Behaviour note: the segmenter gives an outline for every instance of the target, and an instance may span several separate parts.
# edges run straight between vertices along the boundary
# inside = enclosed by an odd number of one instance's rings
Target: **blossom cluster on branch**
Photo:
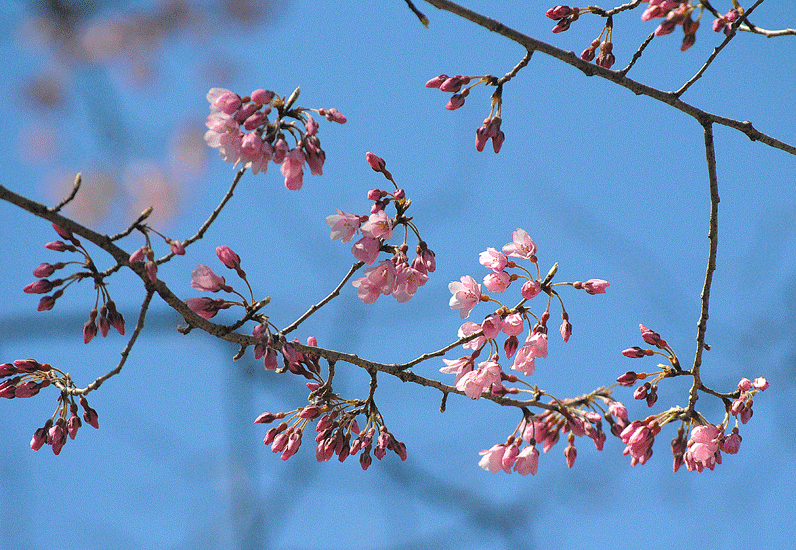
[[[264,412],[255,419],[256,424],[277,424],[267,430],[263,441],[285,461],[299,451],[305,431],[314,422],[316,460],[323,462],[337,456],[340,462],[357,455],[363,470],[390,451],[405,461],[408,447],[396,438],[375,402],[379,375],[389,375],[441,391],[443,412],[450,393],[519,410],[520,420],[506,439],[481,452],[479,465],[486,470],[536,474],[540,457],[565,437],[564,459],[571,469],[577,458],[576,438],[588,438],[601,451],[609,433],[621,441],[632,465],[644,464],[651,458],[656,437],[668,423],[680,423],[671,444],[675,472],[683,465],[693,471],[713,470],[724,454],[737,454],[741,443],[740,426],[751,420],[754,397],[769,387],[766,378],[742,378],[735,389],[723,393],[704,384],[700,372],[712,272],[715,268],[718,190],[710,115],[693,115],[704,128],[711,202],[710,249],[693,366],[686,369],[668,341],[641,323],[639,327],[645,347],[633,346],[620,353],[629,359],[664,358],[651,372],[626,371],[612,384],[575,397],[561,397],[532,383],[537,361],[548,357],[548,326],[554,304],[562,319],[557,331],[566,344],[573,335],[573,325],[561,294],[566,286],[593,296],[606,293],[610,282],[595,278],[571,282],[554,282],[559,266],[555,262],[543,277],[534,240],[520,227],[500,249],[491,247],[479,254],[479,263],[490,272],[479,282],[469,274],[449,283],[449,307],[465,320],[483,303],[490,307],[481,322],[465,321],[450,344],[403,364],[386,364],[320,346],[314,335],[302,342],[288,334],[351,286],[364,303],[373,304],[384,294],[406,303],[429,282],[437,260],[408,211],[412,202],[378,155],[366,153],[365,162],[392,185],[389,189],[373,188],[366,193],[370,208],[356,215],[340,209],[326,217],[331,239],[351,244],[354,262],[337,286],[290,325],[278,327],[264,311],[271,299],[256,297],[241,258],[228,244],[216,247],[216,258],[243,283],[229,281],[205,263],[191,270],[191,288],[222,297],[178,297],[157,274],[164,265],[186,255],[190,246],[203,237],[230,200],[245,172],[264,173],[271,162],[278,164],[288,190],[301,189],[305,163],[313,174],[321,175],[326,156],[318,137],[319,126],[311,113],[341,124],[347,120],[337,109],[310,109],[296,106],[299,88],[287,97],[262,88],[245,95],[215,87],[206,94],[210,104],[205,141],[227,161],[240,168],[217,208],[191,238],[176,240],[162,234],[146,223],[151,207],[117,236],[100,235],[58,212],[79,192],[79,177],[72,195],[52,209],[0,187],[1,198],[51,222],[60,239],[44,246],[51,251],[73,254],[76,260],[41,264],[32,271],[37,280],[24,287],[24,293],[47,295],[39,300],[38,311],[50,311],[67,288],[88,279],[97,291],[81,336],[87,345],[98,334],[108,336],[111,327],[124,337],[125,321],[108,292],[108,279],[124,268],[139,277],[146,292],[135,327],[115,368],[81,389],[68,372],[30,358],[0,365],[0,398],[30,398],[51,385],[60,391],[55,412],[34,434],[30,446],[35,451],[48,444],[57,455],[69,437],[74,439],[81,424],[78,402],[83,410],[82,420],[98,429],[98,416],[85,397],[120,372],[142,328],[151,298],[156,294],[186,319],[185,334],[197,329],[241,346],[235,360],[249,350],[270,374],[299,376],[307,387],[307,403],[281,412]],[[452,94],[445,108],[456,111],[478,83],[494,87],[489,115],[476,131],[476,149],[481,152],[489,141],[497,154],[504,143],[501,106],[503,88],[529,61],[533,50],[528,45],[527,55],[504,77],[440,74],[425,85]],[[757,4],[746,11],[737,5],[722,17],[704,0],[649,0],[642,20],[664,19],[654,34],[665,35],[681,24],[684,32],[683,50],[691,44],[705,10],[717,17],[713,29],[732,35]],[[557,22],[553,32],[563,32],[587,12],[607,19],[601,34],[581,56],[614,78],[612,44],[613,15],[644,3],[638,0],[611,10],[557,6],[546,13]],[[635,386],[632,397],[652,408],[658,404],[658,387],[666,380],[686,376],[693,382],[683,406],[676,405],[635,420],[614,393]],[[371,381],[365,398],[342,397],[334,388],[336,365],[346,363],[365,369]],[[411,367],[442,356],[442,374],[455,376],[452,384],[419,376]],[[695,409],[700,395],[720,399],[725,413],[716,424]],[[101,271],[78,237],[89,241],[114,259],[109,267]],[[117,244],[132,234],[145,238],[131,253]],[[506,294],[512,286],[520,294],[514,306],[494,296]],[[460,346],[468,351],[456,360],[443,357]],[[464,8],[443,0],[428,1],[464,13]],[[76,272],[53,279],[56,272],[73,267]],[[233,316],[232,324],[224,325],[212,319]],[[169,250],[159,259],[155,252],[159,246]],[[470,19],[486,26],[487,22],[468,14]],[[599,70],[572,57],[590,70]]]

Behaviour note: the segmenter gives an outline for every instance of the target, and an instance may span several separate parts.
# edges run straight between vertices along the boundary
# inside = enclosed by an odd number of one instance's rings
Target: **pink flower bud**
[[[241,261],[239,256],[226,245],[223,245],[216,248],[216,253],[220,261],[227,267],[231,269],[239,269]],[[223,285],[223,278],[221,278],[222,282]]]
[[[446,92],[459,92],[462,86],[467,84],[471,81],[469,77],[465,77],[461,75],[456,75],[445,80],[440,86],[439,90]]]
[[[558,20],[557,24],[553,27],[552,32],[555,33],[560,33],[568,30],[571,24],[572,19],[568,17],[564,18]]]
[[[755,388],[761,391],[763,391],[769,387],[769,384],[767,380],[763,377],[759,377],[755,379],[753,384]]]
[[[448,110],[455,110],[464,105],[466,94],[453,94],[448,102],[444,107]]]
[[[622,353],[625,356],[631,358],[641,358],[647,355],[644,349],[637,346],[623,350]]]
[[[252,92],[250,96],[252,101],[260,105],[264,105],[269,104],[274,97],[275,93],[269,90],[259,89]]]
[[[617,378],[617,381],[620,385],[628,387],[633,386],[638,379],[638,375],[633,371],[629,371]]]
[[[559,5],[552,8],[548,9],[545,15],[549,18],[555,20],[563,18],[568,16],[572,14],[572,8],[563,5]]]
[[[50,291],[56,286],[60,285],[63,281],[59,279],[52,282],[46,279],[40,279],[24,287],[23,292],[31,294],[42,294],[46,293]]]
[[[227,287],[224,277],[219,276],[209,267],[199,264],[191,273],[192,279],[191,286],[195,289],[208,292],[217,292]],[[224,254],[225,257],[229,262],[232,258],[225,251]],[[220,260],[223,256],[218,251],[221,247],[217,247],[217,253]],[[228,249],[231,254],[235,253]],[[226,264],[225,259],[221,261]],[[238,257],[238,263],[240,262]]]
[[[449,78],[448,75],[442,74],[426,82],[425,87],[430,88],[440,88],[443,82],[444,82]]]
[[[738,389],[743,392],[749,391],[752,387],[752,382],[747,378],[743,378],[739,381],[738,385]]]
[[[186,252],[184,246],[181,242],[173,239],[170,243],[170,247],[173,254],[178,255],[185,255]]]
[[[340,124],[344,124],[348,121],[345,116],[335,108],[331,108],[326,111],[325,116],[327,120],[331,122],[335,122]]]
[[[373,170],[377,172],[382,172],[385,170],[386,164],[385,160],[379,157],[371,152],[366,152],[366,159],[368,163]],[[376,200],[375,198],[370,200]]]
[[[87,344],[97,335],[98,329],[94,320],[89,320],[84,324],[83,331],[84,343]]]
[[[38,278],[44,278],[48,277],[54,273],[56,269],[56,267],[48,263],[42,263],[33,271],[33,275]]]
[[[610,283],[604,280],[598,279],[590,279],[584,283],[583,287],[587,293],[594,295],[595,294],[601,294],[605,293],[607,287],[610,286]]]
[[[47,442],[49,430],[52,425],[52,420],[48,420],[44,427],[40,428],[35,431],[30,444],[32,450],[37,451]]]
[[[493,150],[496,154],[500,152],[505,139],[505,135],[503,131],[498,131],[498,133],[492,138]]]

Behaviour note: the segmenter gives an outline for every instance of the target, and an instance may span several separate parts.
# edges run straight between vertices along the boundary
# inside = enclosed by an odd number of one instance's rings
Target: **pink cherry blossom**
[[[526,446],[518,455],[514,464],[514,471],[524,476],[529,474],[534,475],[538,472],[538,468],[539,452],[535,446]]]
[[[510,370],[515,370],[529,376],[533,374],[535,366],[535,356],[531,347],[523,346],[517,350],[515,358]]]
[[[547,358],[547,345],[548,341],[546,333],[538,332],[534,332],[526,341],[525,345],[529,347],[533,350],[534,357],[538,357]]]
[[[700,472],[705,468],[713,470],[717,462],[721,460],[719,451],[720,439],[723,434],[722,430],[717,426],[710,424],[695,427],[692,429],[691,436],[688,442],[688,449],[684,456],[687,469],[690,471],[696,470]]]
[[[539,281],[533,280],[529,280],[524,283],[521,289],[521,295],[527,300],[531,299],[538,295],[541,291],[541,285]]]
[[[230,269],[240,269],[241,258],[231,249],[227,245],[223,245],[216,247],[216,253],[218,258],[224,265]],[[222,279],[222,285],[223,283],[223,277]]]
[[[753,386],[757,389],[761,391],[762,391],[766,390],[769,386],[769,384],[765,377],[759,377],[754,380]]]
[[[222,309],[228,309],[233,304],[222,299],[214,299],[207,297],[200,297],[198,298],[191,298],[184,300],[190,309],[205,319],[209,319],[213,317]]]
[[[252,101],[260,105],[264,105],[269,104],[276,94],[273,91],[261,89],[259,89],[252,92],[250,96]]]
[[[337,214],[327,216],[326,221],[327,225],[332,229],[330,237],[332,240],[341,239],[343,243],[350,242],[360,226],[360,220],[359,216],[341,211],[340,209],[336,209]]]
[[[477,283],[470,275],[460,277],[460,282],[453,282],[449,283],[449,290],[452,294],[449,304],[451,309],[460,309],[460,317],[464,318],[468,317],[472,310],[481,298],[481,285]]]
[[[652,456],[652,447],[654,443],[654,435],[651,429],[644,423],[637,420],[626,426],[619,436],[626,445],[623,454],[630,454],[631,458],[631,466],[638,464],[645,464],[648,459]]]
[[[566,319],[564,319],[560,327],[560,333],[565,343],[567,342],[571,336],[572,332],[572,326],[570,322]]]
[[[587,293],[594,295],[595,294],[602,294],[606,292],[606,288],[611,284],[605,280],[597,279],[590,279],[583,284],[583,288],[585,289]]]
[[[472,356],[465,356],[455,360],[443,359],[443,362],[448,366],[440,368],[440,372],[447,374],[455,374],[456,376],[454,384],[458,384],[459,380],[467,373],[473,371],[474,363]]]
[[[482,330],[480,325],[476,323],[467,321],[459,328],[458,333],[459,338],[463,338],[476,333]],[[464,343],[462,347],[475,350],[479,349],[486,343],[487,339],[483,334],[474,339]]]
[[[536,245],[531,239],[527,232],[519,228],[512,234],[513,242],[503,246],[503,253],[509,256],[524,259],[531,259],[535,258],[536,250]]]
[[[502,331],[510,336],[517,336],[523,332],[524,328],[524,320],[520,314],[515,312],[508,315],[503,320]]]
[[[506,266],[508,262],[508,258],[502,253],[491,247],[490,247],[485,251],[481,252],[479,256],[479,262],[485,267],[497,271],[502,271]]]
[[[405,263],[397,265],[398,275],[395,287],[392,293],[393,297],[400,303],[406,302],[413,297],[419,287],[424,285],[428,280],[428,276],[424,273]]]
[[[484,284],[490,292],[501,293],[505,291],[510,285],[511,281],[509,273],[502,271],[493,271],[493,272],[484,277]]]
[[[290,190],[298,190],[302,187],[303,181],[303,166],[306,160],[303,152],[300,148],[295,148],[287,153],[281,165],[280,170],[285,179],[285,186]]]
[[[236,112],[241,105],[241,98],[235,93],[223,88],[213,88],[207,93],[206,98],[210,103],[211,110],[218,110],[230,115]]]
[[[379,253],[380,243],[377,238],[369,237],[365,236],[360,239],[352,246],[351,250],[355,257],[367,265],[371,265],[376,259]]]
[[[200,264],[191,272],[192,280],[191,286],[197,290],[211,292],[217,292],[226,288],[225,278],[219,276],[210,268]]]
[[[485,337],[489,339],[495,339],[502,329],[503,321],[499,313],[493,313],[484,320],[481,326]]]
[[[502,370],[500,365],[495,361],[490,360],[479,363],[478,369],[467,373],[462,376],[456,385],[457,389],[463,392],[472,399],[479,399],[482,393],[492,385],[500,382]]]
[[[369,237],[378,238],[389,240],[392,236],[392,223],[385,211],[381,210],[370,215],[368,220],[361,227],[362,234]]]
[[[379,172],[385,171],[386,164],[385,160],[379,157],[371,152],[366,152],[366,159],[368,163],[374,171]]]
[[[506,448],[506,444],[496,444],[488,450],[483,450],[479,453],[482,457],[478,464],[480,467],[493,473],[496,473],[503,469],[503,458]]]

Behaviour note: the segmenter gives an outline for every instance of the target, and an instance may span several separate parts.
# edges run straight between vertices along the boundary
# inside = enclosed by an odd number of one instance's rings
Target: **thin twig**
[[[345,284],[353,275],[357,271],[364,265],[364,262],[360,261],[354,264],[353,264],[349,271],[333,291],[320,302],[318,304],[314,304],[300,317],[281,332],[284,336],[296,329],[303,322],[327,303],[335,297],[339,295],[341,290]]]
[[[428,28],[429,24],[429,20],[414,4],[411,0],[405,0],[407,4],[410,9],[418,18],[423,25]]]
[[[790,145],[765,134],[754,128],[751,122],[734,120],[704,111],[684,102],[675,96],[673,92],[667,92],[648,86],[624,76],[618,71],[613,71],[582,60],[573,51],[565,51],[512,29],[500,22],[463,7],[449,0],[425,0],[429,3],[442,10],[450,12],[513,41],[529,50],[542,52],[578,69],[588,76],[600,76],[630,90],[637,95],[644,95],[667,104],[700,121],[708,120],[716,124],[729,127],[744,133],[751,141],[757,141],[796,156],[796,146]]]
[[[609,10],[604,10],[596,6],[589,6],[594,14],[603,17],[610,17],[618,13],[638,7],[642,2],[647,0],[634,0],[630,2],[623,5],[618,6]]]
[[[500,86],[505,83],[512,79],[518,72],[528,64],[531,58],[533,52],[531,50],[527,50],[522,60],[509,72],[505,74],[502,78],[498,79],[496,85]]]
[[[56,206],[50,209],[53,212],[58,212],[66,205],[73,200],[80,188],[82,181],[82,174],[78,173],[73,184],[73,187],[69,195]]]
[[[730,31],[720,45],[715,48],[705,63],[691,79],[689,80],[678,90],[673,94],[678,98],[692,85],[697,81],[712,63],[724,47],[733,39],[736,34],[737,27],[752,13],[755,8],[761,4],[764,0],[759,0],[750,8],[735,22],[733,24]]]
[[[85,395],[99,388],[108,379],[120,373],[128,357],[131,350],[144,326],[146,314],[152,298],[154,294],[154,289],[149,288],[142,304],[137,324],[135,329],[127,344],[121,353],[121,360],[114,369],[104,375],[100,376],[84,388],[60,388],[64,391],[72,395]]]
[[[705,347],[705,336],[709,314],[709,301],[713,275],[716,265],[718,238],[718,206],[720,201],[718,187],[714,141],[712,123],[704,121],[704,138],[710,189],[710,217],[708,238],[710,242],[707,269],[701,297],[702,306],[698,323],[697,346],[693,366],[691,370],[694,380],[689,396],[689,412],[693,412],[698,396],[698,391],[702,386],[700,375],[700,369],[702,361],[702,354]]]
[[[635,53],[632,58],[628,65],[623,69],[618,72],[623,76],[625,76],[636,62],[641,56],[644,50],[655,37],[655,33],[653,32],[648,36]]]
[[[232,198],[236,187],[246,170],[246,168],[241,168],[236,174],[229,188],[219,204],[213,211],[209,217],[202,225],[195,235],[182,242],[183,246],[186,248],[194,242],[200,240],[216,219],[228,201]],[[155,262],[159,265],[171,259],[175,254],[172,251]]]
[[[142,223],[151,215],[154,210],[152,206],[146,208],[132,224],[128,228],[121,232],[117,234],[110,237],[110,241],[115,241],[125,237],[129,235],[133,231],[139,228]]]

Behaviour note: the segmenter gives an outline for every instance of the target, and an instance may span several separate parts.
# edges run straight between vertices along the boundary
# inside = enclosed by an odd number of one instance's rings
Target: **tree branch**
[[[740,131],[753,141],[758,141],[772,147],[796,156],[796,147],[778,140],[755,129],[750,121],[738,121],[704,111],[682,101],[672,92],[666,92],[643,84],[628,78],[618,71],[614,71],[592,64],[581,59],[572,51],[565,51],[512,29],[500,22],[475,12],[448,0],[425,0],[430,4],[442,10],[452,13],[511,40],[529,50],[544,53],[578,69],[588,76],[598,76],[630,90],[638,95],[643,95],[667,104],[694,118],[701,123],[705,120]]]

